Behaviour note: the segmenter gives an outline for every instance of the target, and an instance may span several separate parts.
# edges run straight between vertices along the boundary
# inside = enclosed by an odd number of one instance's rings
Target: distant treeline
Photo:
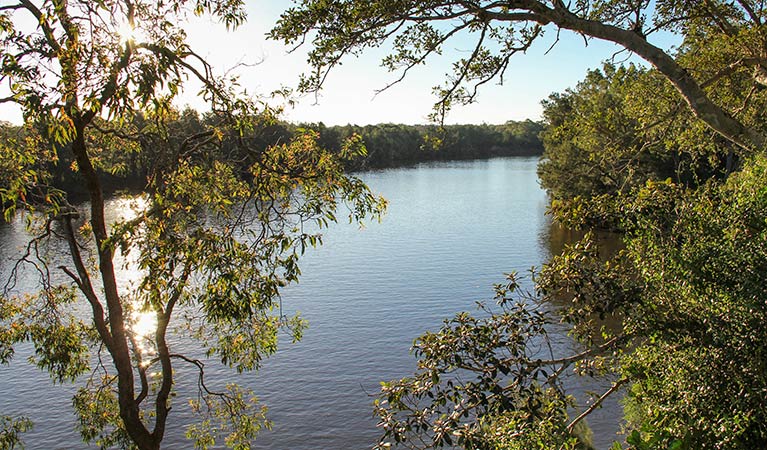
[[[346,141],[355,134],[361,137],[367,149],[367,155],[345,161],[346,169],[354,171],[405,165],[428,161],[478,159],[502,156],[517,156],[540,155],[544,149],[538,136],[543,128],[541,123],[532,121],[508,122],[502,125],[453,125],[441,127],[434,125],[404,125],[386,124],[361,126],[351,125],[327,127],[323,124],[292,124],[267,118],[256,120],[248,136],[233,135],[205,136],[202,146],[200,138],[214,128],[217,118],[210,114],[200,114],[193,110],[187,110],[170,114],[161,122],[139,115],[129,122],[117,123],[102,121],[89,138],[94,144],[96,168],[102,174],[107,190],[142,189],[158,168],[176,163],[180,155],[192,151],[205,153],[206,158],[235,158],[243,161],[243,167],[249,167],[268,146],[290,143],[296,135],[310,131],[317,132],[320,146],[330,151],[340,153]],[[72,194],[81,190],[80,181],[68,168],[74,163],[67,148],[56,149],[57,157],[46,170],[52,175],[55,185],[63,187]],[[19,127],[6,123],[0,123],[0,134],[3,142],[24,142],[33,146],[34,127]],[[218,144],[209,144],[214,138]]]
[[[354,162],[352,169],[359,170],[399,166],[428,161],[480,159],[504,156],[528,156],[539,155],[544,151],[539,135],[543,128],[541,122],[527,121],[510,121],[500,125],[419,125],[384,124],[361,126],[351,125],[326,127],[322,124],[299,125],[320,132],[320,143],[328,149],[339,151],[342,141],[355,133],[361,136],[367,148],[367,157]]]

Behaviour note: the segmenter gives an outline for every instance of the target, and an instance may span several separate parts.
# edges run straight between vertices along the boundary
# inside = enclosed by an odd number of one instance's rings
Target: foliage
[[[725,172],[724,164],[729,150],[726,146],[707,147],[695,143],[710,140],[709,135],[697,137],[695,142],[679,133],[681,129],[688,128],[695,119],[688,114],[668,114],[678,100],[670,85],[660,80],[656,72],[640,69],[633,66],[621,67],[606,64],[602,70],[591,71],[577,87],[562,94],[553,94],[543,103],[546,129],[542,135],[545,149],[538,171],[541,182],[556,202],[577,204],[578,199],[630,195],[648,181],[672,179],[679,184],[694,186],[707,179]],[[666,111],[654,111],[652,120],[648,115],[648,104]],[[664,121],[655,119],[660,115],[673,117]],[[665,90],[669,100],[657,94]],[[589,212],[597,205],[590,205]]]
[[[495,300],[502,310],[496,311],[481,303],[479,316],[461,313],[446,322],[438,332],[425,334],[416,340],[413,350],[419,361],[415,376],[384,384],[374,409],[384,433],[378,447],[385,448],[394,443],[410,448],[434,448],[454,445],[471,449],[496,448],[548,448],[555,444],[564,448],[583,448],[585,444],[579,437],[570,433],[580,421],[570,421],[569,412],[574,405],[574,399],[566,394],[562,375],[574,364],[583,364],[596,354],[607,352],[618,344],[615,338],[583,353],[562,357],[550,339],[550,331],[558,322],[557,315],[538,305],[534,296],[522,288],[516,274],[510,274],[505,283],[495,286]]]
[[[608,118],[628,113],[631,120],[622,120],[629,131],[604,133],[589,124],[596,124],[589,101],[606,94],[619,94],[619,89],[586,90],[595,84],[589,79],[575,91],[554,99],[547,107],[554,113],[546,139],[549,158],[540,173],[554,195],[551,209],[557,218],[570,225],[596,224],[625,230],[627,248],[622,266],[635,274],[627,279],[640,281],[641,293],[629,308],[621,308],[624,332],[634,337],[634,343],[613,366],[632,383],[626,397],[627,443],[636,448],[757,448],[765,446],[764,408],[758,392],[764,392],[763,341],[759,322],[763,316],[763,239],[764,217],[763,150],[754,153],[735,148],[715,135],[711,136],[701,122],[678,111],[682,101],[658,92],[672,92],[647,81],[634,83],[630,95],[618,95],[614,106],[606,109]],[[755,31],[747,27],[726,29],[700,18],[686,25],[685,40],[678,56],[717,103],[725,105],[753,130],[764,130],[764,97],[753,86],[758,67],[752,74],[729,62],[734,57],[748,58],[748,49],[758,44]],[[631,140],[617,149],[660,147],[659,155],[673,155],[674,159],[633,180],[634,185],[627,190],[597,185],[600,178],[580,168],[589,166],[581,154],[571,151],[571,143],[629,135]],[[621,154],[606,146],[586,151],[589,163]],[[685,178],[678,175],[683,155],[700,168]],[[675,168],[675,173],[663,181],[663,171]],[[632,106],[632,97],[637,96],[642,103]],[[613,278],[601,276],[608,287]],[[608,169],[613,177],[622,170]]]
[[[365,143],[367,154],[352,161],[350,168],[361,169],[389,167],[426,161],[476,159],[504,156],[540,155],[542,148],[538,135],[542,129],[541,124],[529,120],[521,122],[510,121],[502,125],[417,125],[413,126],[389,124],[358,126],[353,125],[326,127],[322,124],[305,126],[320,132],[320,141],[324,147],[331,149],[340,149],[343,140],[358,134]]]
[[[559,121],[550,119],[546,152],[549,156],[540,173],[556,198],[551,205],[556,217],[571,225],[595,224],[627,230],[628,253],[624,266],[633,268],[643,282],[644,298],[625,313],[624,330],[642,338],[616,365],[633,383],[627,394],[626,409],[629,431],[626,442],[638,448],[756,448],[764,446],[763,406],[752,394],[764,390],[762,362],[750,357],[764,353],[759,340],[760,300],[765,296],[760,287],[764,253],[760,243],[765,214],[759,178],[763,170],[763,155],[751,160],[748,152],[737,152],[746,160],[742,171],[731,175],[722,187],[717,181],[735,168],[732,147],[706,132],[699,122],[674,113],[680,101],[657,93],[662,91],[647,81],[633,84],[632,93],[648,93],[641,106],[629,107],[632,96],[620,95],[609,113],[640,114],[625,124],[649,122],[653,127],[630,128],[630,133],[603,133],[587,124],[600,123],[589,116],[589,98],[598,98],[583,85],[567,95],[569,109],[551,103],[546,106],[558,114]],[[754,34],[744,27],[736,39],[731,32],[712,32],[705,20],[695,20],[687,32],[679,57],[693,72],[714,99],[732,109],[753,129],[763,129],[763,97],[754,91],[752,75],[726,63],[753,44]],[[660,145],[663,153],[674,155],[676,165],[685,153],[689,161],[707,161],[711,168],[687,178],[674,175],[664,181],[661,170],[636,178],[636,185],[628,189],[596,187],[595,177],[585,170],[570,178],[569,172],[588,165],[578,153],[567,150],[582,137],[633,136],[632,141],[644,149]],[[617,153],[605,146],[588,153],[589,162],[610,158]],[[583,189],[564,180],[593,183]],[[728,44],[740,40],[737,50]],[[612,176],[622,171],[610,169]]]
[[[40,144],[41,138],[34,128],[29,126],[19,127],[3,122],[0,126],[0,201],[4,206],[4,220],[9,221],[15,212],[17,205],[28,208],[40,203],[47,203],[55,205],[61,193],[51,188],[49,168],[57,161],[56,153]]]
[[[502,125],[404,125],[384,124],[360,126],[352,125],[326,127],[323,123],[294,125],[276,120],[262,120],[245,138],[248,142],[247,147],[230,140],[223,142],[218,153],[232,159],[240,158],[251,164],[253,155],[302,135],[309,129],[317,133],[319,146],[341,157],[347,170],[361,170],[406,165],[424,161],[477,159],[506,156],[538,155],[544,150],[538,137],[543,125],[534,121],[508,122]],[[164,119],[163,130],[158,129],[150,117],[140,113],[124,124],[100,122],[92,137],[94,145],[99,147],[100,153],[94,160],[95,167],[104,181],[104,189],[110,191],[142,189],[146,180],[157,167],[163,167],[174,163],[175,151],[181,144],[182,138],[202,133],[216,124],[216,115],[201,115],[195,111],[188,109],[180,112],[169,111]],[[50,155],[63,161],[46,170],[66,192],[77,192],[81,189],[79,180],[66,169],[72,161],[65,151]],[[347,141],[361,137],[367,151],[346,158],[340,156]],[[8,124],[7,129],[12,130],[16,128]]]
[[[600,254],[590,234],[552,259],[534,276],[536,296],[519,289],[516,279],[496,288],[501,311],[483,310],[477,318],[462,312],[436,333],[427,333],[417,340],[413,349],[419,360],[416,376],[384,384],[375,410],[385,431],[380,447],[396,443],[411,449],[458,445],[464,448],[565,448],[576,443],[576,426],[607,397],[627,386],[625,401],[626,444],[631,448],[654,449],[718,448],[741,449],[763,448],[767,442],[767,411],[763,400],[767,389],[764,322],[767,318],[767,279],[767,157],[757,156],[724,183],[712,182],[692,191],[670,182],[646,184],[624,211],[625,249],[607,258]],[[584,405],[568,395],[567,373],[610,380],[611,385]],[[549,339],[566,324],[584,350],[555,355]],[[606,328],[602,319],[609,317],[621,319],[617,328]]]
[[[223,436],[225,444],[233,449],[242,450],[250,448],[250,444],[262,427],[271,427],[270,423],[266,419],[266,407],[260,405],[260,414],[246,415],[239,412],[249,410],[259,410],[258,399],[248,392],[243,392],[242,388],[236,385],[231,384],[226,386],[226,393],[219,393],[214,396],[206,397],[202,400],[190,400],[192,408],[199,413],[205,410],[206,419],[199,425],[192,425],[187,432],[187,437],[195,442],[195,448],[204,449],[213,447],[218,439]]]
[[[563,401],[561,394],[552,388],[543,393],[536,393],[535,400],[541,403],[534,412],[519,410],[492,417],[489,428],[486,433],[487,439],[487,448],[511,450],[523,450],[532,449],[541,450],[554,449],[571,450],[592,448],[588,442],[588,429],[580,423],[576,425],[577,429],[571,434],[567,432],[566,425],[568,421],[567,411],[572,402]]]
[[[765,285],[767,241],[767,188],[764,180],[767,173],[767,161],[761,155],[721,186],[710,186],[696,193],[675,196],[669,207],[674,207],[677,219],[672,222],[665,221],[659,216],[643,215],[631,235],[629,248],[652,293],[652,301],[626,322],[625,327],[642,334],[647,340],[623,362],[623,371],[636,381],[628,393],[627,404],[630,422],[644,433],[674,437],[692,448],[760,448],[767,442],[767,410],[764,403],[764,393],[767,389],[764,323],[767,313]]]
[[[185,365],[198,372],[198,402],[191,405],[202,421],[188,430],[199,449],[223,444],[245,449],[265,423],[264,409],[249,390],[232,385],[220,391],[207,387],[203,354],[239,371],[258,370],[262,359],[275,352],[278,332],[285,331],[298,340],[306,323],[299,317],[284,317],[279,304],[280,289],[300,277],[298,259],[306,248],[321,243],[321,230],[337,220],[338,210],[346,210],[351,223],[382,215],[386,205],[358,179],[343,174],[343,160],[365,153],[358,138],[352,136],[337,155],[320,148],[317,134],[305,131],[277,144],[270,138],[281,131],[272,108],[237,93],[236,80],[215,77],[211,67],[188,47],[182,24],[188,15],[210,15],[232,28],[245,19],[240,1],[117,1],[75,2],[23,0],[0,8],[0,40],[3,49],[0,79],[11,86],[10,96],[1,100],[22,106],[26,122],[23,127],[3,127],[0,143],[2,209],[7,220],[22,216],[32,238],[17,260],[0,306],[0,351],[4,363],[12,357],[15,343],[30,341],[35,351],[31,361],[49,372],[54,382],[84,380],[73,401],[82,439],[106,447],[159,449],[179,384],[174,375],[176,366]],[[139,175],[144,193],[132,198],[133,205],[126,217],[108,220],[105,211],[105,183],[127,174]],[[202,117],[192,112],[177,113],[170,104],[189,76],[198,79],[213,111]],[[200,343],[201,351],[190,355],[176,352],[168,333],[176,328]],[[40,292],[17,294],[14,282],[25,272],[35,274]],[[65,192],[75,180],[90,202],[76,207]],[[122,283],[121,272],[135,275],[136,283]],[[155,321],[152,329],[141,328],[139,319]]]
[[[677,184],[693,188],[712,178],[723,178],[738,168],[739,160],[751,154],[710,133],[702,122],[682,108],[683,101],[657,70],[641,70],[634,67],[615,67],[607,63],[601,71],[592,71],[576,88],[561,94],[553,94],[544,104],[546,131],[542,134],[546,150],[538,171],[543,185],[553,197],[552,208],[555,216],[569,225],[619,228],[615,220],[625,214],[620,210],[645,183],[672,180]],[[764,131],[763,115],[765,96],[753,90],[753,80],[713,56],[708,48],[718,48],[731,38],[713,32],[703,33],[699,24],[693,33],[687,35],[678,56],[695,74],[710,95],[739,115],[747,126],[754,130]]]
[[[22,417],[15,418],[7,416],[0,416],[0,449],[7,450],[12,450],[15,448],[23,448],[23,444],[21,440],[20,434],[30,430],[32,427],[32,423],[28,418]]]

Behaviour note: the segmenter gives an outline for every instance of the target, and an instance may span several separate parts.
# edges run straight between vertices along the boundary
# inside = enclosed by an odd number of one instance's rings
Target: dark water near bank
[[[276,449],[370,449],[378,435],[370,407],[379,382],[412,374],[416,363],[408,351],[413,339],[425,331],[438,329],[442,319],[462,310],[474,310],[474,301],[492,299],[492,284],[503,281],[503,274],[515,270],[523,273],[532,266],[540,266],[563,239],[560,230],[552,228],[544,214],[547,201],[535,174],[537,158],[511,158],[482,161],[431,164],[362,174],[370,187],[390,200],[390,211],[381,223],[369,223],[363,231],[352,225],[335,225],[325,233],[325,246],[308,252],[302,263],[303,276],[300,283],[285,290],[282,301],[287,312],[299,310],[310,325],[301,343],[283,343],[278,353],[266,362],[259,373],[238,375],[211,366],[209,376],[221,383],[231,379],[254,389],[268,409],[274,428],[261,434],[255,448]],[[74,428],[69,386],[50,386],[47,375],[24,363],[21,355],[8,367],[0,367],[0,414],[27,414],[35,421],[35,430],[25,437],[28,448],[83,448]],[[617,413],[613,408],[590,420],[598,448],[604,448],[614,437],[614,428],[604,424],[614,421]],[[187,418],[181,401],[172,413],[166,448],[189,448],[180,425]],[[5,260],[24,240],[22,224],[0,226],[0,249]],[[194,383],[191,373],[180,372],[179,380]],[[112,202],[114,213],[119,215],[120,202]]]

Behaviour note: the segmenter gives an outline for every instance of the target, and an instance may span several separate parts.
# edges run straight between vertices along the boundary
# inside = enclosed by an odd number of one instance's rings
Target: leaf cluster
[[[629,417],[652,432],[675,437],[693,448],[757,448],[765,443],[763,392],[765,388],[763,319],[765,314],[764,292],[765,256],[765,223],[764,157],[760,156],[721,186],[711,186],[696,193],[678,198],[674,205],[676,220],[672,222],[670,232],[653,217],[648,217],[630,238],[630,248],[652,294],[652,302],[625,324],[648,336],[648,343],[640,347],[625,362],[625,370],[637,380],[628,397]]]
[[[522,287],[515,274],[509,274],[506,283],[496,286],[496,301],[501,311],[494,311],[481,303],[479,316],[461,313],[446,321],[438,332],[424,334],[415,341],[413,351],[418,360],[418,368],[414,376],[383,384],[375,405],[375,412],[384,431],[378,449],[395,444],[410,448],[434,448],[456,446],[473,449],[499,448],[544,448],[547,443],[556,443],[564,448],[580,448],[579,438],[569,432],[577,423],[570,422],[569,411],[574,405],[574,399],[566,394],[561,377],[568,368],[612,347],[616,341],[603,344],[600,350],[566,357],[556,354],[549,333],[558,322],[557,314],[536,305],[534,297]]]
[[[32,429],[32,423],[27,417],[20,417],[0,416],[0,448],[5,449],[12,450],[15,448],[23,448],[23,443],[20,435]]]

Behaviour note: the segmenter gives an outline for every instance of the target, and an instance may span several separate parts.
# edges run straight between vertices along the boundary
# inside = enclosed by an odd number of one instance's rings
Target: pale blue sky
[[[284,118],[293,122],[323,122],[328,125],[390,123],[426,123],[435,98],[431,89],[443,80],[452,60],[437,56],[410,73],[404,81],[375,96],[375,92],[399,77],[379,66],[385,49],[371,49],[358,58],[350,57],[332,71],[319,98],[310,95],[297,98],[297,105],[285,110]],[[588,69],[600,67],[601,62],[613,56],[621,48],[605,42],[593,40],[586,46],[582,38],[572,33],[562,32],[559,43],[546,55],[547,50],[555,38],[556,30],[550,28],[542,40],[525,55],[518,55],[513,59],[502,86],[492,83],[485,85],[480,92],[477,103],[469,106],[456,106],[447,118],[447,123],[502,123],[508,120],[540,119],[541,113],[540,101],[553,92],[560,92],[581,80]],[[288,0],[248,2],[248,22],[232,33],[223,26],[206,19],[197,19],[187,27],[190,45],[222,72],[243,63],[233,71],[240,76],[240,84],[252,94],[265,95],[281,87],[292,87],[297,84],[300,73],[307,70],[305,48],[289,54],[282,44],[266,40],[265,36],[283,10],[293,4]],[[179,100],[179,106],[189,105],[202,112],[206,105],[195,95],[199,88],[190,82]],[[472,43],[467,40],[447,44],[444,52],[456,55],[472,50]],[[19,112],[2,104],[0,118],[18,123],[21,119]],[[616,58],[621,61],[627,57],[625,52]]]
[[[435,100],[431,89],[443,80],[452,60],[438,56],[410,73],[404,81],[375,96],[375,92],[399,77],[379,66],[384,49],[371,49],[358,58],[350,57],[332,71],[317,102],[312,95],[300,98],[298,105],[285,111],[285,117],[292,122],[323,122],[328,125],[388,123],[425,123]],[[555,39],[556,29],[550,29],[544,37],[528,54],[515,56],[502,86],[490,82],[481,89],[476,105],[456,106],[447,118],[447,123],[502,123],[508,120],[539,119],[541,115],[540,102],[550,94],[573,86],[585,76],[587,70],[601,66],[601,62],[613,56],[621,48],[609,43],[593,40],[586,46],[582,38],[572,33],[563,32],[557,45],[546,55],[547,50]],[[287,55],[283,45],[263,38],[283,10],[291,5],[290,1],[274,0],[248,5],[248,23],[232,33],[228,33],[221,27],[208,22],[203,26],[205,33],[197,33],[197,26],[189,29],[191,42],[219,67],[231,67],[240,61],[249,62],[262,61],[259,65],[239,68],[242,84],[255,93],[265,94],[283,85],[295,87],[300,73],[307,70],[305,50],[300,48],[295,54]],[[448,43],[446,53],[469,52],[472,48],[472,41]],[[189,99],[190,105],[201,108],[202,104]],[[621,60],[627,57],[625,52],[617,57]]]

